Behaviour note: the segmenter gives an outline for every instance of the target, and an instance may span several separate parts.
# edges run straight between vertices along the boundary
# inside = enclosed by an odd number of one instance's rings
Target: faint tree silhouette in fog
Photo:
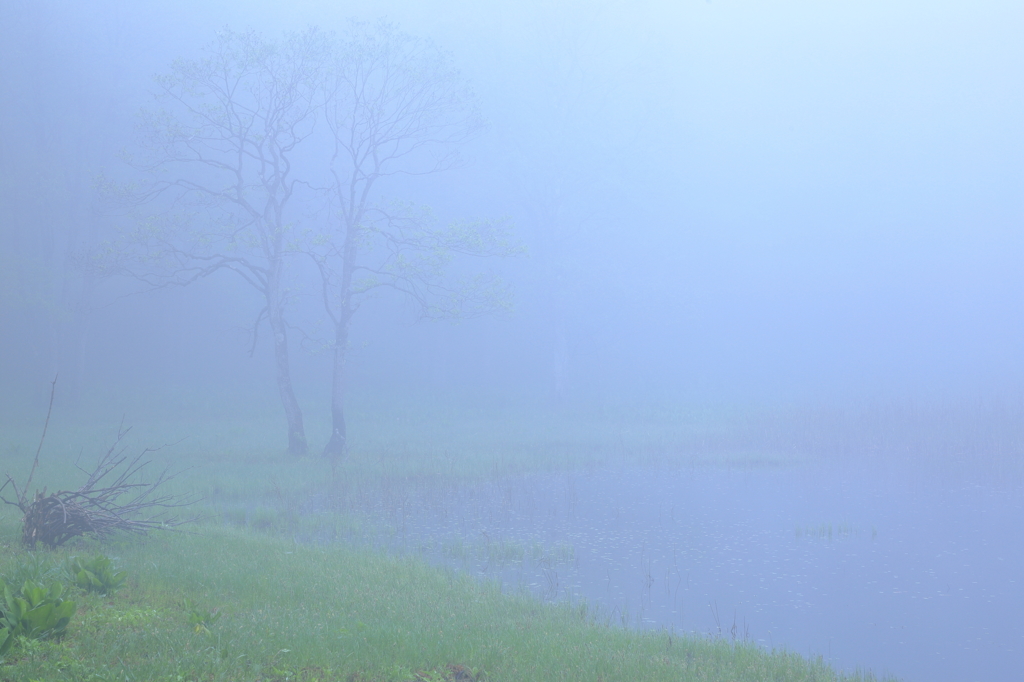
[[[347,449],[344,410],[348,337],[352,318],[366,296],[382,288],[397,291],[412,300],[425,318],[466,318],[506,306],[509,296],[496,276],[475,271],[460,278],[454,274],[456,256],[510,255],[518,250],[506,238],[503,222],[437,223],[426,208],[376,197],[386,179],[439,173],[459,164],[457,145],[481,127],[472,91],[447,54],[428,42],[401,33],[391,23],[352,23],[340,37],[310,29],[273,44],[257,34],[222,31],[203,59],[175,61],[170,73],[158,79],[161,109],[143,113],[137,154],[128,161],[147,178],[141,185],[105,184],[129,219],[124,233],[97,259],[108,271],[131,275],[149,287],[184,286],[221,271],[234,272],[261,294],[263,304],[253,331],[266,319],[273,335],[279,387],[289,426],[289,452],[300,455],[307,450],[302,417],[291,386],[287,338],[285,268],[287,258],[301,250],[314,265],[332,333],[332,433],[323,454],[337,461]]]
[[[323,455],[336,460],[346,452],[345,398],[346,392],[346,360],[350,323],[361,302],[370,293],[383,288],[397,291],[411,299],[425,318],[456,318],[473,316],[507,305],[507,297],[498,278],[483,273],[460,279],[450,275],[454,256],[509,255],[517,250],[506,238],[502,224],[483,221],[438,226],[427,211],[410,205],[376,199],[373,193],[381,181],[397,176],[418,176],[442,172],[459,164],[457,145],[481,127],[472,91],[448,55],[429,42],[401,33],[394,25],[383,21],[371,24],[353,22],[339,42],[325,85],[325,116],[331,139],[328,222],[326,228],[309,236],[308,251],[320,272],[325,309],[333,325],[332,433]]]
[[[593,250],[623,226],[638,222],[633,184],[639,182],[636,159],[658,157],[658,149],[640,140],[651,119],[643,109],[643,98],[622,86],[637,79],[633,63],[611,48],[596,32],[597,17],[579,17],[570,7],[553,11],[544,23],[533,28],[531,46],[515,63],[509,59],[499,109],[504,120],[497,124],[506,136],[497,152],[507,173],[506,185],[516,194],[522,212],[524,237],[530,243],[534,270],[523,296],[544,321],[536,326],[546,338],[542,344],[548,353],[552,394],[559,401],[565,400],[571,385],[573,358],[589,316],[582,312],[581,300],[595,297],[595,273],[609,274]]]
[[[292,387],[287,336],[285,271],[289,231],[299,214],[296,206],[309,178],[295,173],[300,147],[314,132],[322,101],[322,82],[331,38],[314,28],[272,43],[254,32],[238,33],[222,29],[202,58],[175,60],[169,73],[158,77],[157,108],[142,112],[137,147],[127,161],[145,176],[141,184],[123,185],[107,182],[104,187],[130,219],[124,232],[98,259],[108,271],[132,276],[150,287],[184,286],[223,270],[235,273],[260,294],[262,305],[254,326],[253,347],[260,324],[266,319],[272,332],[279,391],[288,423],[288,452],[299,456],[307,451],[302,415]]]

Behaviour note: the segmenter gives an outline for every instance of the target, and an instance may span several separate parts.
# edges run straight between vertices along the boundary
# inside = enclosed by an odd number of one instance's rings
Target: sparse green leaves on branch
[[[334,320],[347,320],[354,308],[351,297],[385,285],[414,297],[430,318],[485,308],[453,304],[456,298],[468,301],[474,274],[457,287],[440,283],[454,255],[505,256],[517,254],[505,221],[479,221],[438,226],[424,210],[377,197],[388,177],[440,173],[461,163],[458,145],[483,128],[474,93],[449,54],[427,41],[401,32],[392,22],[352,22],[340,36],[311,28],[272,41],[255,32],[220,31],[201,57],[175,60],[168,72],[157,77],[154,104],[140,114],[137,143],[124,157],[138,173],[125,183],[102,177],[98,187],[122,217],[120,235],[94,254],[93,266],[105,274],[131,275],[148,287],[187,285],[220,271],[234,271],[282,313],[284,258],[300,250],[313,257],[323,280],[325,300]],[[435,289],[449,302],[436,305],[429,296]]]
[[[222,29],[201,59],[176,59],[169,72],[157,77],[153,106],[140,112],[135,147],[125,158],[138,173],[125,183],[102,177],[98,187],[111,206],[111,215],[121,216],[119,236],[107,244],[96,260],[108,273],[133,276],[151,287],[189,284],[221,270],[233,271],[262,293],[273,287],[274,267],[286,251],[285,234],[296,210],[291,207],[312,178],[294,162],[295,151],[313,136],[321,108],[320,89],[330,50],[330,36],[316,29],[288,35],[278,43],[251,32],[240,33]]]

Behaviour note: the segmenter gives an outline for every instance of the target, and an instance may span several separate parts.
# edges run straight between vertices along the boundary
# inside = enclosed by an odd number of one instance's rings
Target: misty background
[[[130,178],[118,152],[131,145],[139,108],[152,106],[153,75],[167,73],[174,58],[197,58],[221,28],[254,29],[273,39],[311,25],[342,31],[348,18],[387,19],[446,50],[476,92],[487,126],[460,147],[466,162],[456,170],[392,185],[388,195],[430,206],[440,219],[507,218],[527,255],[487,261],[515,290],[512,311],[457,323],[423,322],[401,297],[380,296],[361,310],[351,336],[352,402],[442,401],[535,406],[669,401],[750,405],[1019,403],[1024,372],[1024,193],[1024,7],[1014,2],[405,2],[73,2],[0,0],[0,387],[0,406],[9,417],[41,415],[54,373],[61,376],[58,405],[87,413],[265,410],[281,418],[267,336],[247,355],[260,300],[237,278],[225,272],[185,287],[139,293],[128,280],[96,278],[76,266],[79,255],[109,239],[113,228],[95,187],[99,173]],[[311,445],[321,447],[329,407],[330,353],[323,351],[322,308],[306,262],[294,258],[291,351],[296,392],[310,422]]]

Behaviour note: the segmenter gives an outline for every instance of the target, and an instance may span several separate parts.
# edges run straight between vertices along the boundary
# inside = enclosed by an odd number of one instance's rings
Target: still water
[[[472,487],[434,489],[387,504],[391,530],[379,541],[393,551],[420,553],[429,560],[500,581],[507,591],[525,590],[547,600],[584,600],[612,623],[651,629],[664,628],[756,643],[825,659],[839,668],[895,675],[911,682],[962,682],[1024,679],[1024,532],[1024,501],[1021,494],[891,467],[871,474],[822,464],[750,470],[686,468],[618,468],[507,479]]]

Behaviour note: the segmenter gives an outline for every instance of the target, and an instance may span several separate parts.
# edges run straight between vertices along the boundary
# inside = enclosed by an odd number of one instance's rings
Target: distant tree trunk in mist
[[[348,384],[347,358],[349,347],[349,330],[355,309],[353,305],[353,274],[357,252],[357,240],[348,236],[356,233],[355,225],[345,227],[336,264],[322,253],[313,255],[322,277],[325,308],[334,325],[331,389],[331,411],[332,427],[331,434],[322,454],[326,458],[336,461],[347,453],[348,446],[345,413]],[[336,283],[334,294],[336,306],[330,305],[331,283]],[[336,192],[341,180],[339,174],[332,168]],[[360,219],[366,209],[359,211]]]
[[[17,367],[32,384],[60,373],[63,388],[60,398],[65,407],[76,407],[80,396],[84,339],[89,323],[91,277],[74,266],[83,242],[91,244],[90,210],[96,198],[90,181],[95,171],[97,141],[107,137],[106,120],[86,100],[104,85],[102,74],[87,82],[66,72],[72,65],[55,68],[60,58],[53,56],[45,9],[26,2],[16,9],[9,2],[0,9],[0,63],[10,66],[0,78],[3,94],[0,100],[0,347],[0,363]],[[5,345],[8,339],[23,347],[24,352]],[[47,53],[46,61],[29,58]],[[62,106],[72,100],[76,107]]]
[[[507,305],[503,287],[494,276],[479,275],[466,282],[452,282],[446,276],[446,267],[455,255],[509,255],[517,250],[504,241],[499,226],[485,222],[436,226],[428,211],[405,204],[374,201],[371,194],[380,182],[396,175],[424,175],[445,171],[460,162],[455,145],[479,127],[471,90],[445,54],[429,43],[401,33],[390,23],[353,23],[339,44],[325,90],[325,116],[332,142],[329,191],[331,223],[325,230],[310,234],[307,251],[321,274],[324,307],[333,325],[332,433],[322,455],[336,461],[347,452],[345,409],[348,384],[347,367],[350,324],[366,294],[386,288],[411,298],[424,318],[468,317]]]
[[[70,304],[66,322],[61,333],[64,348],[61,366],[68,403],[74,408],[80,407],[82,402],[88,342],[92,326],[91,301],[97,283],[95,273],[80,266],[81,254],[97,241],[98,219],[96,208],[93,204],[89,211],[89,217],[78,222],[89,226],[86,235],[76,235],[74,229],[69,229],[69,240],[68,253],[65,257],[65,291]],[[72,273],[76,275],[74,286],[67,281]],[[86,245],[78,244],[80,238]]]
[[[61,325],[60,332],[62,348],[61,364],[62,376],[67,377],[67,403],[75,409],[81,406],[86,364],[86,349],[92,324],[88,308],[94,283],[90,274],[86,273],[73,308],[68,314],[68,320]]]
[[[308,449],[306,440],[302,413],[292,387],[286,324],[283,313],[283,305],[279,298],[280,282],[274,286],[268,287],[269,291],[275,292],[277,296],[268,296],[267,308],[270,312],[267,315],[273,338],[276,375],[279,393],[285,413],[288,432],[288,453],[298,456],[305,455]]]
[[[566,324],[564,310],[559,309],[555,320],[553,357],[552,361],[553,387],[556,399],[560,402],[565,401],[568,367],[568,348]]]
[[[564,403],[568,389],[570,356],[569,333],[569,309],[567,283],[568,277],[565,264],[567,250],[564,244],[564,233],[568,231],[566,225],[565,206],[567,198],[562,189],[565,183],[556,179],[548,183],[538,183],[523,189],[525,211],[530,217],[538,244],[539,257],[537,261],[540,269],[537,279],[543,288],[543,312],[545,316],[544,331],[547,335],[542,346],[548,351],[548,366],[550,370],[550,390],[555,402]]]
[[[266,321],[271,330],[278,387],[287,422],[289,454],[304,455],[307,450],[302,414],[292,386],[288,349],[286,261],[292,247],[286,239],[298,212],[290,208],[315,174],[297,151],[313,133],[323,100],[318,100],[330,39],[313,28],[274,43],[256,34],[221,31],[202,59],[177,59],[169,74],[158,78],[160,109],[143,113],[137,156],[128,161],[152,180],[141,186],[107,183],[106,190],[128,210],[129,230],[98,259],[110,271],[135,277],[150,288],[185,286],[222,270],[236,274],[259,293],[262,305],[253,327],[253,351],[261,322]]]
[[[347,434],[345,414],[345,407],[347,394],[348,374],[347,361],[349,322],[344,322],[336,325],[336,335],[334,340],[331,391],[331,408],[332,430],[330,438],[324,449],[323,456],[333,459],[343,456],[347,449]]]
[[[590,20],[573,15],[571,22],[557,19],[539,26],[531,37],[537,49],[542,49],[547,58],[525,65],[521,77],[529,79],[532,96],[524,97],[515,89],[507,87],[505,101],[498,105],[505,119],[508,183],[517,190],[523,211],[529,219],[533,266],[531,281],[537,311],[543,316],[542,336],[548,393],[556,401],[563,401],[572,391],[573,381],[580,378],[572,371],[577,344],[583,339],[578,335],[575,299],[585,291],[598,261],[584,255],[587,247],[601,242],[590,233],[596,228],[618,226],[637,219],[620,212],[634,202],[629,189],[635,181],[633,160],[640,149],[638,134],[650,114],[635,118],[628,112],[642,101],[624,91],[621,85],[633,78],[629,62],[606,63],[605,68],[594,68],[607,53]],[[644,149],[644,155],[657,155],[658,149]]]

